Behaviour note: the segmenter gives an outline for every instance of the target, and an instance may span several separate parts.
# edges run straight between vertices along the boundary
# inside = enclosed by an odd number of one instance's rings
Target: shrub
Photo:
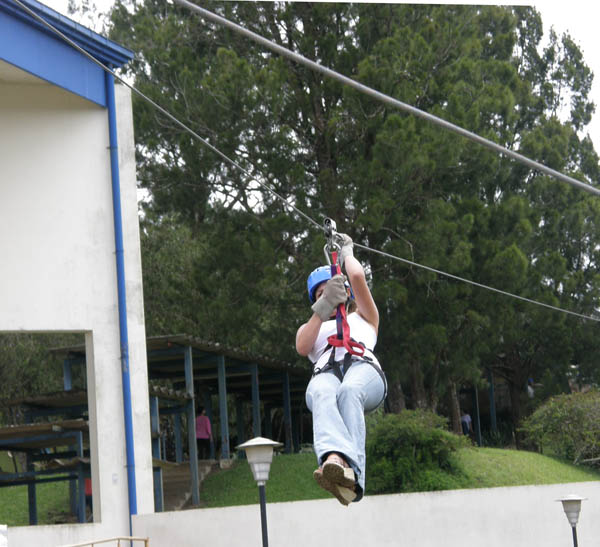
[[[469,444],[467,437],[458,436],[446,430],[447,421],[433,412],[404,410],[399,414],[376,415],[368,420],[368,432],[366,449],[368,465],[367,494],[438,490],[460,487],[460,470],[454,466],[451,455],[454,450]]]
[[[585,393],[577,393],[556,396],[551,398],[537,409],[531,416],[524,421],[521,430],[525,435],[525,440],[533,445],[541,452],[545,449],[549,449],[556,455],[567,459],[576,464],[581,463],[591,463],[598,464],[600,460],[600,392],[595,390]]]

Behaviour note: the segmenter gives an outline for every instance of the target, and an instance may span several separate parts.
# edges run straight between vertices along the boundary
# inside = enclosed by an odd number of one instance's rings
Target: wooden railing
[[[111,538],[89,541],[82,543],[66,545],[61,547],[93,547],[97,545],[112,542],[116,542],[116,547],[121,547],[121,542],[143,542],[145,547],[149,547],[149,538],[136,537],[124,536]]]

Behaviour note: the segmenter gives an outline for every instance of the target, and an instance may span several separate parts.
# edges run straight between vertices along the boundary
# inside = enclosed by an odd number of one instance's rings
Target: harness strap
[[[362,357],[366,347],[351,339],[350,334],[350,329],[347,320],[346,307],[341,303],[336,310],[336,322],[337,334],[328,337],[328,344],[334,347],[344,347],[349,354],[356,355]],[[337,260],[338,256],[337,251],[332,251],[331,277],[341,273],[341,269]]]
[[[313,373],[313,377],[321,373],[330,372],[330,371],[337,377],[340,382],[343,382],[344,377],[354,362],[354,357],[349,353],[345,353],[343,361],[335,361],[335,348],[329,345],[325,349],[322,355],[329,349],[331,348],[330,356],[327,363],[321,369],[316,369]],[[358,359],[366,362],[374,368],[382,379],[384,386],[384,394],[381,402],[387,397],[387,392],[388,388],[386,376],[381,367],[376,364],[370,356],[364,355]],[[357,342],[363,349],[365,348],[363,344],[359,342]]]

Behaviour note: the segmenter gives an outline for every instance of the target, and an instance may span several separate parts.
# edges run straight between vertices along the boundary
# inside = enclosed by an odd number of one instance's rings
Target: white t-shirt
[[[350,330],[350,337],[356,341],[361,343],[366,347],[364,355],[370,357],[376,365],[380,367],[378,360],[373,353],[377,340],[377,333],[374,327],[369,323],[357,312],[353,312],[348,315],[347,319]],[[321,369],[328,361],[330,357],[331,349],[324,351],[328,344],[327,340],[329,336],[336,334],[337,330],[336,320],[332,319],[322,323],[318,336],[308,356],[309,360],[313,363],[315,369]],[[342,347],[335,348],[335,361],[343,361],[344,357],[347,352],[346,348]]]

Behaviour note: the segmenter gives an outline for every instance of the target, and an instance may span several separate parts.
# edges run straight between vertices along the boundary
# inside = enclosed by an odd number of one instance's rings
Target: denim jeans
[[[307,387],[306,396],[306,403],[313,416],[313,443],[319,466],[323,463],[324,457],[331,452],[341,453],[356,473],[359,488],[357,502],[362,496],[365,484],[365,424],[364,413],[375,410],[383,401],[385,393],[385,385],[381,376],[372,365],[364,361],[355,361],[347,371],[342,382],[331,372],[324,372],[313,376]]]

